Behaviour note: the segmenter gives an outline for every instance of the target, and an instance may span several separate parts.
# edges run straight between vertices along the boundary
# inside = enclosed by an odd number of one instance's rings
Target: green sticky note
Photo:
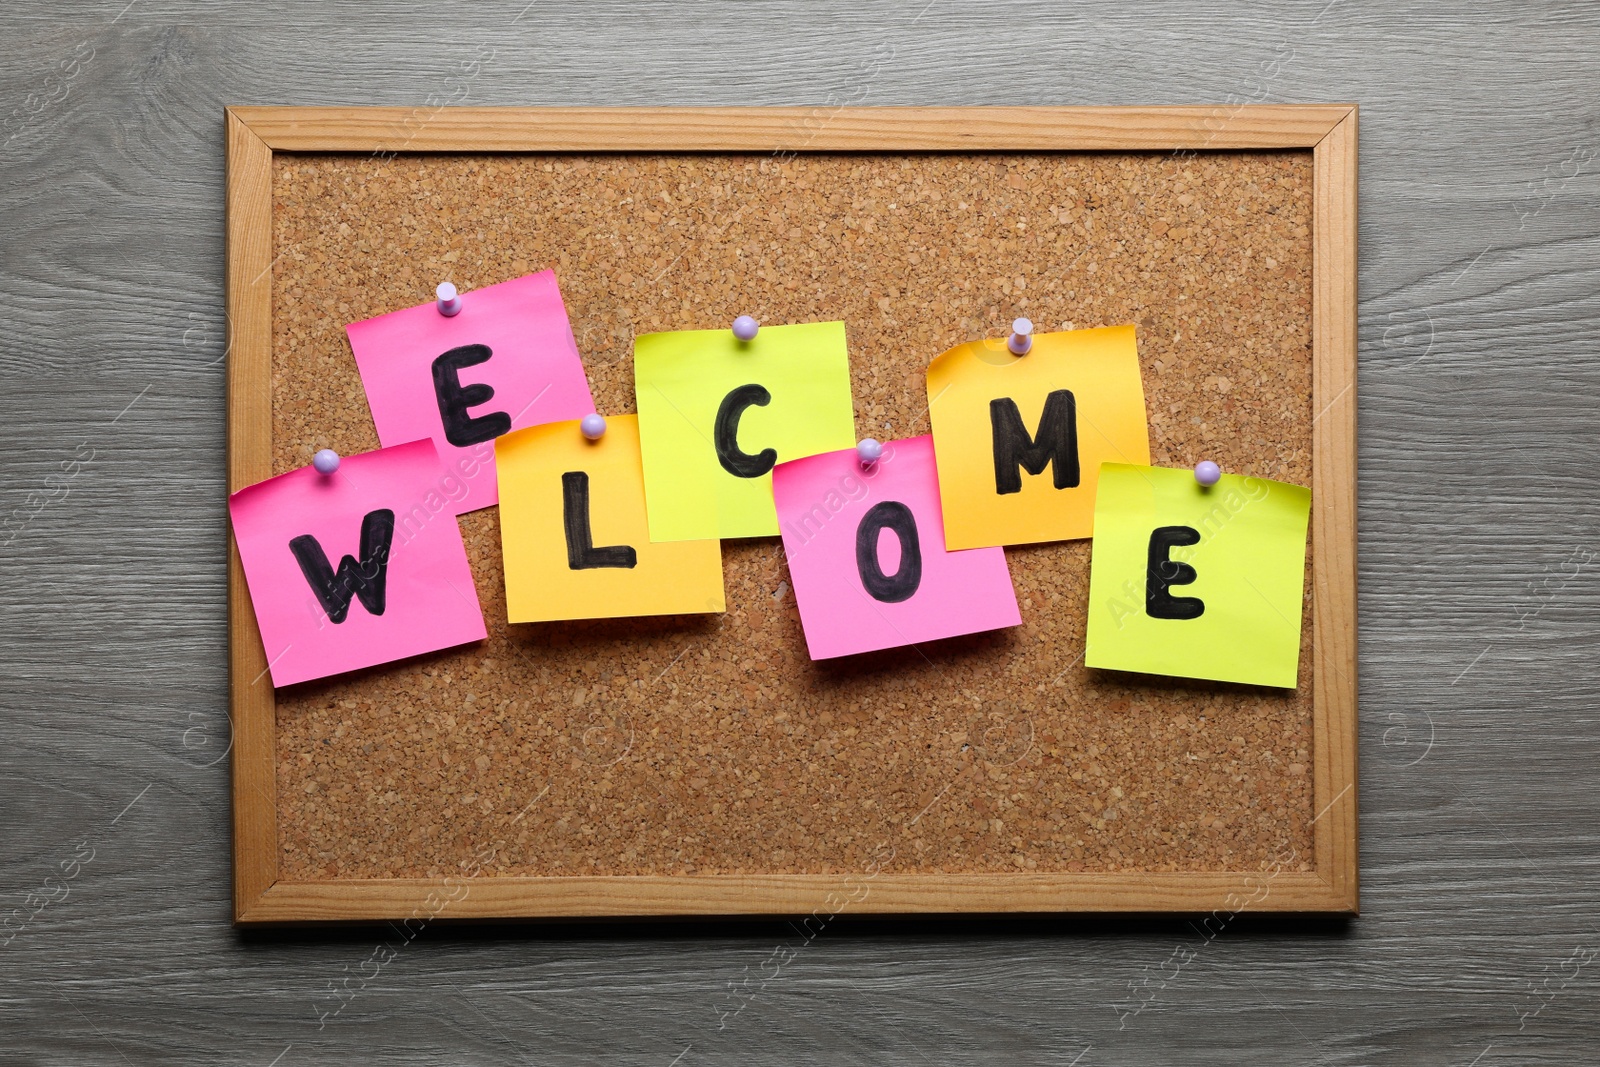
[[[828,322],[764,327],[751,342],[739,341],[729,329],[656,333],[639,336],[635,343],[635,381],[649,532],[652,542],[766,536],[778,534],[770,472],[775,463],[856,446],[844,323]]]
[[[1214,487],[1201,487],[1190,470],[1107,463],[1101,467],[1095,510],[1085,663],[1090,667],[1290,688],[1297,686],[1310,491],[1303,487],[1265,479],[1225,474]]]

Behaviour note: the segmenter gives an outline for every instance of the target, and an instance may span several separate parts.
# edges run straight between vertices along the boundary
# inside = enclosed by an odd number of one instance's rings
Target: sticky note
[[[380,664],[485,638],[487,632],[451,499],[465,492],[464,484],[444,468],[432,440],[423,440],[344,458],[335,474],[323,475],[308,466],[239,490],[228,501],[233,529],[274,685],[282,686]]]
[[[424,438],[434,439],[443,463],[468,486],[465,496],[453,502],[458,515],[497,503],[493,439],[515,428],[581,417],[596,410],[553,270],[548,270],[460,294],[462,308],[456,316],[443,316],[433,301],[346,326],[381,444],[390,446]]]
[[[608,415],[606,433],[596,442],[585,439],[576,420],[517,430],[496,441],[500,499],[500,519],[509,619],[513,623],[569,619],[721,612],[725,609],[720,540],[657,542],[649,540],[637,416],[630,415]]]
[[[946,550],[932,440],[927,435],[886,444],[882,458],[863,469],[854,448],[778,464],[773,475],[773,489],[785,552],[810,656],[818,660],[1017,625],[1021,620],[1003,549]]]
[[[1092,535],[1097,476],[1102,462],[1149,464],[1148,426],[1133,325],[1037,334],[1027,356],[1012,356],[1003,338],[972,342],[941,353],[928,368],[927,388],[949,549],[1080,539]]]
[[[659,541],[767,536],[778,533],[770,473],[776,463],[855,445],[844,323],[826,322],[762,327],[754,341],[740,342],[729,329],[646,334],[635,341],[635,378],[651,539]]]
[[[1085,663],[1092,667],[1290,688],[1296,687],[1300,645],[1310,490],[1274,480],[1226,474],[1210,489],[1198,485],[1192,470],[1105,463],[1100,469],[1092,556]]]

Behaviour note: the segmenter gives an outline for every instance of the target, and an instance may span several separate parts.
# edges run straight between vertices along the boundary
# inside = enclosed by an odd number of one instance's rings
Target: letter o
[[[909,507],[898,501],[884,501],[873,506],[861,521],[856,534],[856,560],[861,581],[868,594],[880,602],[891,603],[903,602],[915,594],[920,585],[922,562],[916,521]],[[884,529],[892,530],[900,540],[901,554],[898,570],[892,575],[885,575],[879,562],[878,549],[879,534]]]

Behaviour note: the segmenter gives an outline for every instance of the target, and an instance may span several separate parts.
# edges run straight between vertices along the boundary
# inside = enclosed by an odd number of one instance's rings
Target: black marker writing
[[[308,534],[295,537],[289,543],[289,548],[331,622],[336,624],[345,621],[352,598],[359,598],[363,606],[374,616],[383,616],[386,606],[386,572],[395,525],[395,513],[387,508],[368,512],[361,523],[360,560],[344,554],[336,573],[316,537]]]
[[[1020,492],[1022,486],[1020,468],[1035,476],[1042,474],[1047,465],[1052,465],[1053,485],[1057,490],[1079,486],[1080,474],[1074,395],[1070,390],[1055,390],[1047,396],[1037,433],[1031,436],[1024,425],[1016,402],[1008,397],[990,401],[996,493],[1003,495]]]
[[[490,440],[511,430],[511,417],[501,411],[473,418],[468,412],[468,408],[489,402],[494,396],[494,389],[487,384],[479,383],[463,386],[459,379],[459,370],[487,362],[493,353],[487,345],[473,344],[454,348],[437,357],[432,365],[433,382],[446,438],[453,446],[464,447]]]
[[[625,545],[598,547],[593,546],[590,517],[589,476],[584,472],[567,472],[562,475],[564,524],[569,564],[571,570],[603,568],[634,568],[638,562],[635,548]]]
[[[748,406],[765,406],[771,402],[771,395],[767,389],[757,384],[750,384],[736,388],[726,395],[719,407],[714,424],[713,442],[718,459],[723,468],[736,477],[747,478],[759,477],[771,471],[777,460],[776,449],[768,448],[755,455],[747,454],[740,449],[737,438],[739,423],[743,413]]]
[[[1191,584],[1198,576],[1193,566],[1169,558],[1169,551],[1175,547],[1198,544],[1201,538],[1198,530],[1185,526],[1169,526],[1155,529],[1150,536],[1147,561],[1146,612],[1152,618],[1171,620],[1189,620],[1198,618],[1204,613],[1204,601],[1194,597],[1173,597],[1169,591],[1169,586]]]
[[[915,594],[920,584],[922,564],[916,521],[912,512],[905,504],[893,500],[875,504],[867,513],[858,527],[856,537],[856,560],[860,577],[866,591],[876,600],[887,603],[903,602]],[[898,567],[894,575],[885,575],[879,561],[878,550],[879,534],[884,529],[890,529],[899,538],[901,553]]]

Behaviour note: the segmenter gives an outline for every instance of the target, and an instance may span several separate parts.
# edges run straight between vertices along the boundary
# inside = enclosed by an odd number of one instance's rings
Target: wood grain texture
[[[492,151],[812,151],[945,150],[1154,150],[1312,147],[1352,111],[1349,105],[1258,105],[1151,109],[1123,107],[1073,109],[996,107],[976,111],[948,108],[769,108],[756,115],[743,108],[299,108],[243,107],[232,109],[274,151],[459,152]]]
[[[0,952],[0,1064],[582,1064],[1073,1064],[1563,1065],[1595,1060],[1597,964],[1563,963],[1598,944],[1600,800],[1586,785],[1600,744],[1596,707],[1600,440],[1592,432],[1600,294],[1592,88],[1600,71],[1600,10],[1580,5],[1447,5],[1359,0],[1269,10],[1246,4],[900,4],[543,6],[333,2],[275,10],[198,0],[71,9],[28,1],[11,8],[6,62],[0,65],[0,227],[3,514],[10,515],[84,444],[95,457],[0,552],[0,798],[6,818],[0,888],[8,913],[87,842],[96,858]],[[1242,917],[1208,940],[1185,920],[867,921],[844,916],[811,938],[778,923],[445,927],[238,934],[231,927],[226,643],[223,108],[238,102],[529,105],[1226,103],[1235,100],[1361,102],[1360,506],[1362,917],[1338,925]]]
[[[1085,875],[1067,879],[1047,874],[1004,875],[944,874],[936,876],[883,874],[710,876],[692,879],[666,876],[541,878],[282,880],[251,901],[244,921],[268,924],[323,920],[432,918],[483,919],[569,917],[597,918],[755,916],[936,915],[1026,913],[1043,914],[1073,911],[1212,913],[1224,921],[1235,912],[1221,903],[1232,897],[1256,912],[1327,912],[1345,902],[1319,873],[1270,870],[1262,873],[1161,873]]]
[[[1328,878],[1332,895],[1353,912],[1357,907],[1359,876],[1357,829],[1357,588],[1356,578],[1357,436],[1356,345],[1357,197],[1356,111],[1350,111],[1314,149],[1313,293],[1313,518],[1311,532],[1317,563],[1313,570],[1317,716],[1313,758],[1318,808],[1316,836],[1317,870]]]
[[[271,300],[273,252],[271,234],[271,149],[231,112],[226,116],[228,205],[228,322],[226,363],[228,371],[228,481],[230,493],[271,475]],[[234,533],[228,533],[230,625],[230,718],[233,738],[234,890],[236,914],[242,915],[278,879],[277,784],[274,762],[274,697],[263,647]]]

